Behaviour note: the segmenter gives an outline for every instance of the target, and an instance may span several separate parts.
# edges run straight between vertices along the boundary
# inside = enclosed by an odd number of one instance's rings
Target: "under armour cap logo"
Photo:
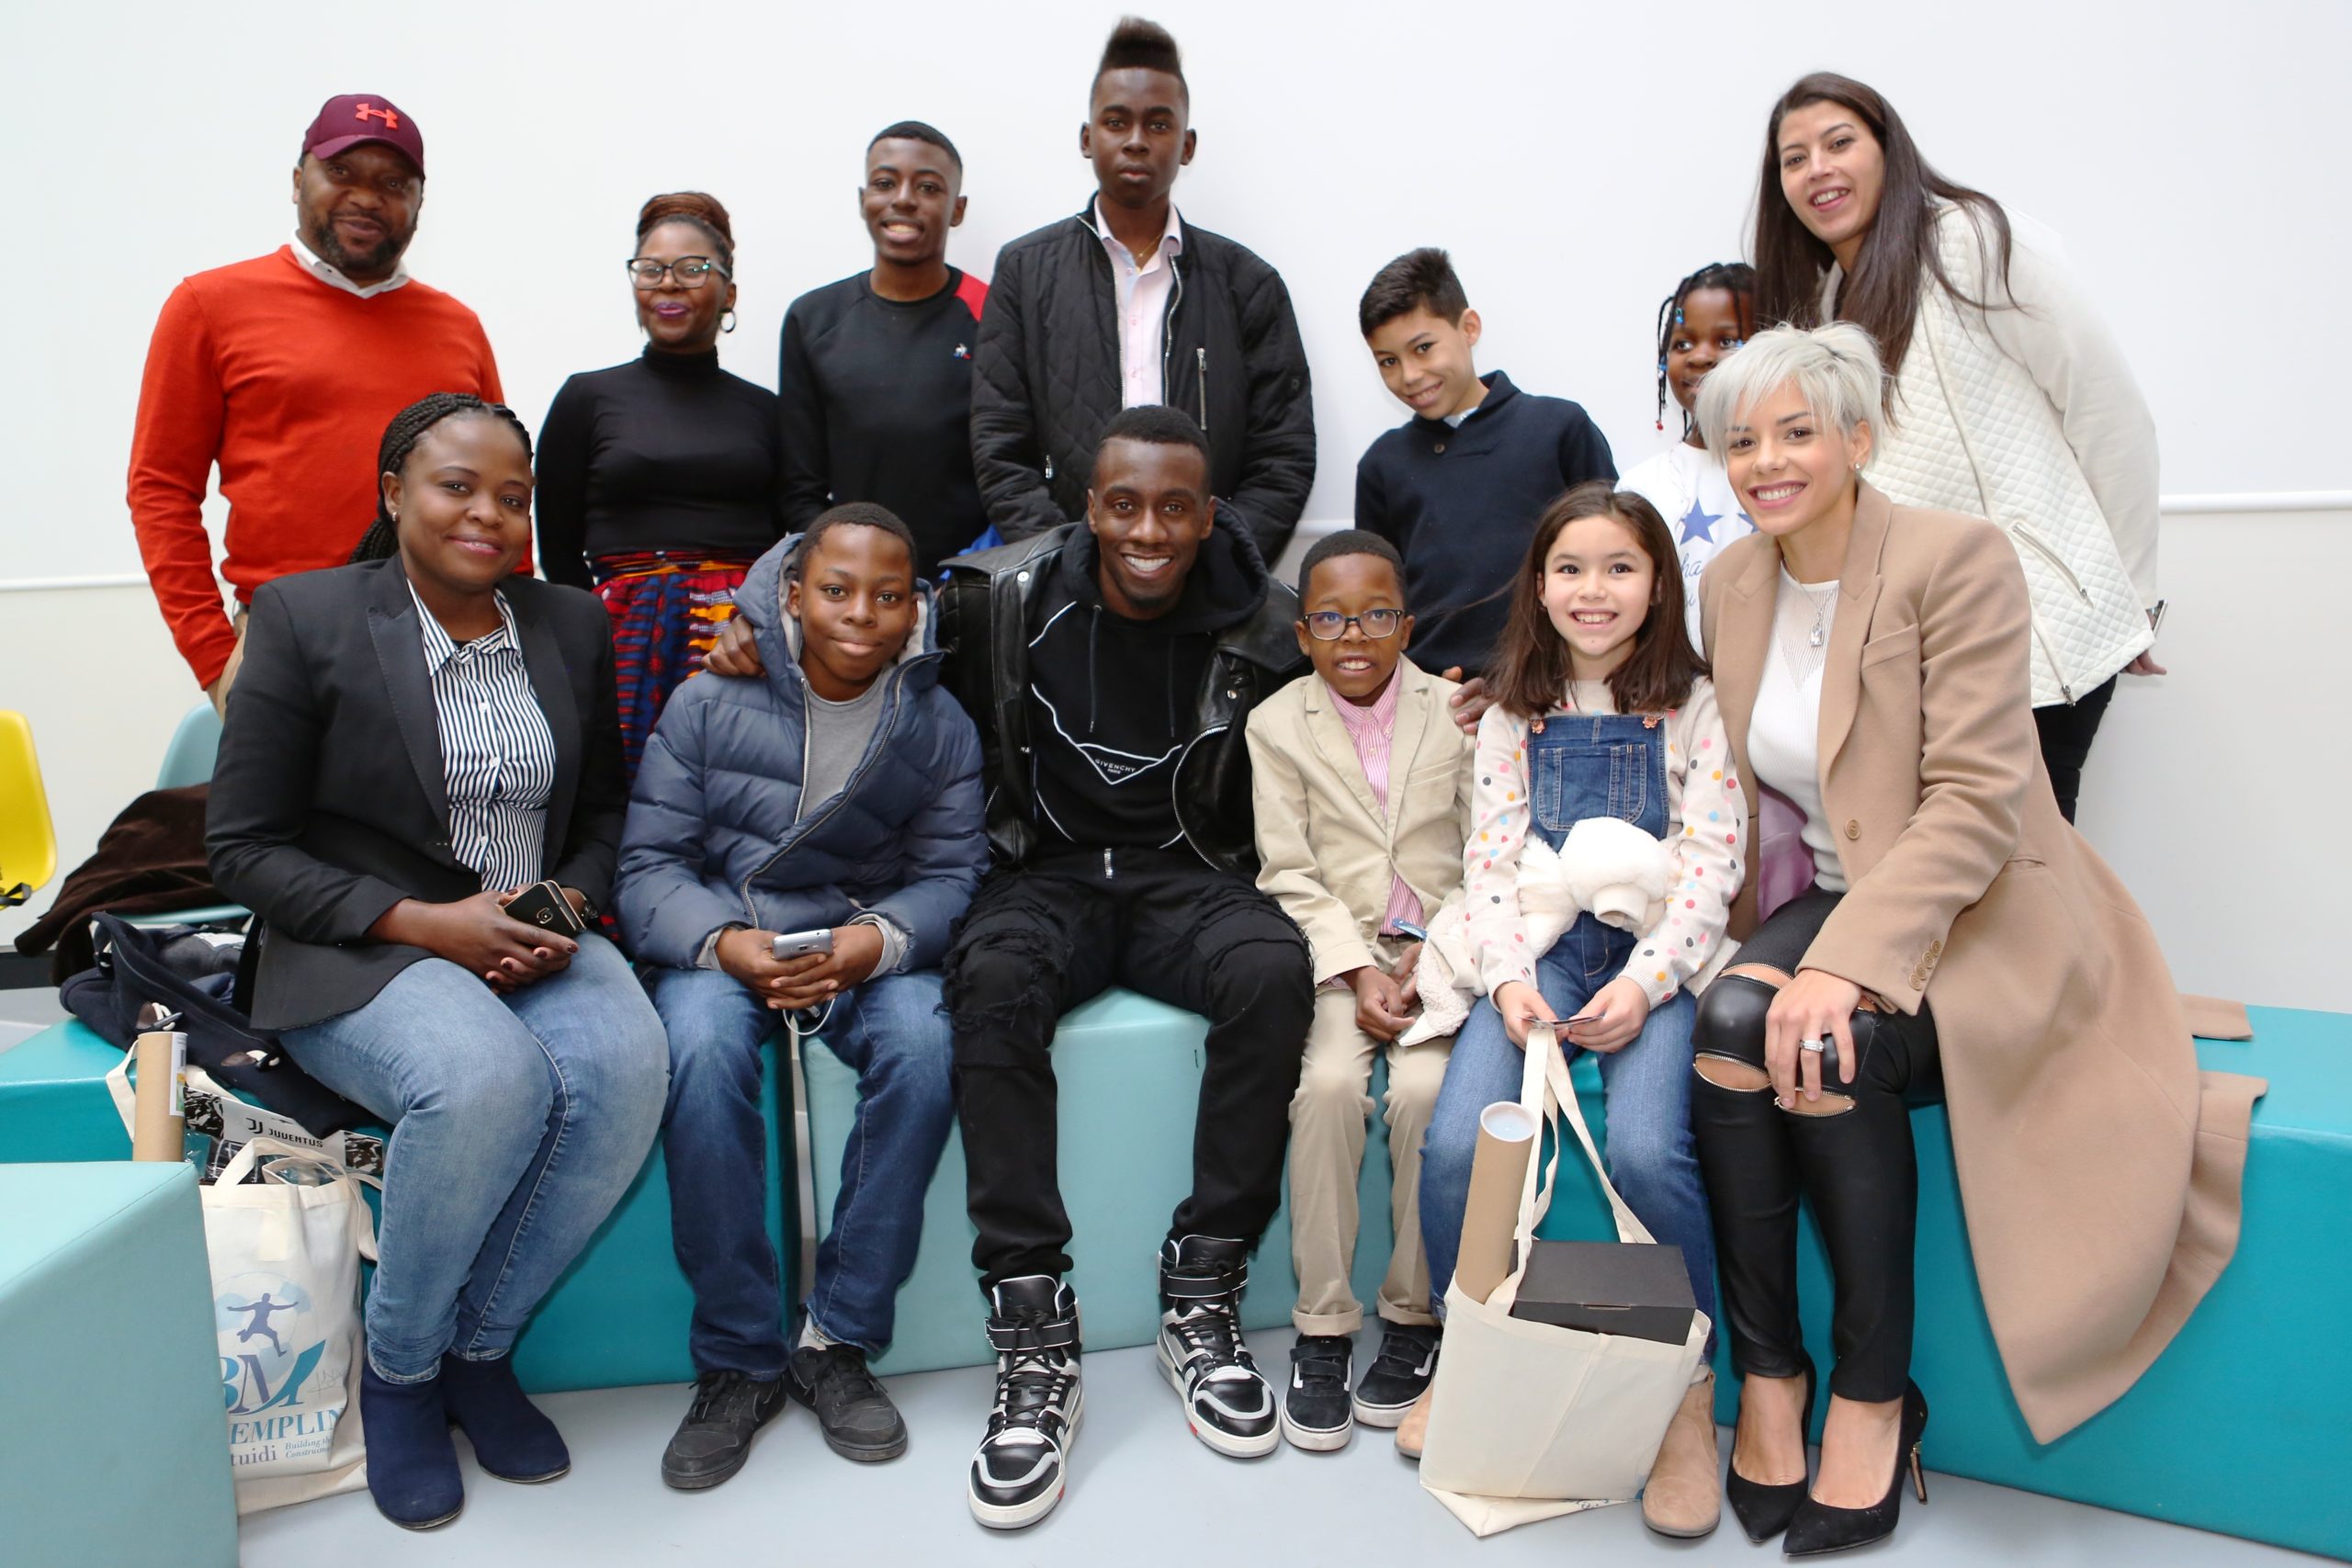
[[[398,130],[400,121],[398,111],[389,107],[379,109],[373,107],[368,101],[361,101],[355,109],[355,120],[365,121],[372,118],[380,119],[387,130]]]

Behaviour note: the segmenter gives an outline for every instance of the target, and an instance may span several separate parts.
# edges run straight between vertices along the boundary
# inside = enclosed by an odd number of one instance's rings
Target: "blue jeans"
[[[1605,1156],[1612,1184],[1658,1242],[1680,1247],[1696,1303],[1713,1321],[1715,1314],[1713,1235],[1690,1125],[1694,1004],[1686,991],[1651,1010],[1639,1035],[1622,1049],[1599,1055],[1606,1108]],[[1420,1218],[1435,1310],[1442,1314],[1444,1293],[1454,1273],[1480,1112],[1492,1102],[1519,1100],[1524,1057],[1511,1043],[1491,998],[1480,1000],[1457,1037],[1429,1130],[1421,1167]],[[1635,939],[1585,914],[1535,965],[1539,991],[1559,1018],[1570,1018],[1621,973]],[[1563,1046],[1572,1061],[1577,1048]]]
[[[565,971],[503,997],[455,963],[430,957],[403,969],[368,1005],[280,1035],[304,1071],[392,1124],[378,1235],[379,1258],[366,1310],[368,1357],[379,1377],[394,1383],[432,1379],[445,1352],[473,1361],[504,1356],[531,1313],[636,1178],[659,1126],[666,1056],[660,1022],[616,948],[590,933]]]
[[[763,1380],[779,1376],[788,1357],[777,1259],[766,1231],[765,1130],[761,1109],[762,1043],[782,1021],[742,985],[719,970],[664,969],[652,972],[648,982],[669,1036],[672,1066],[666,1145],[675,1253],[695,1293],[689,1348],[697,1372],[737,1371]],[[952,1124],[951,1033],[941,1009],[942,976],[930,970],[873,977],[842,996],[823,1026],[823,1043],[859,1074],[859,1099],[844,1153],[832,1226],[820,1245],[808,1298],[808,1314],[820,1334],[877,1356],[892,1339],[897,1292],[912,1271],[921,1235],[924,1197]]]

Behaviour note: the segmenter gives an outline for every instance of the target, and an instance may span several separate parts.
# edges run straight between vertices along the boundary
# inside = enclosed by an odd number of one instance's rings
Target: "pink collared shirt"
[[[1103,217],[1099,195],[1093,209],[1093,225],[1111,259],[1114,277],[1119,333],[1123,408],[1164,402],[1162,367],[1165,321],[1175,280],[1175,259],[1183,249],[1181,220],[1171,202],[1159,246],[1140,268],[1128,249],[1114,237]]]
[[[1326,686],[1327,694],[1350,737],[1371,791],[1385,815],[1389,813],[1388,790],[1395,725],[1402,682],[1400,666],[1373,705],[1359,705]],[[1396,924],[1399,919],[1417,925],[1422,923],[1423,909],[1419,900],[1404,880],[1393,874],[1390,899],[1379,929],[1383,935],[1400,935]]]

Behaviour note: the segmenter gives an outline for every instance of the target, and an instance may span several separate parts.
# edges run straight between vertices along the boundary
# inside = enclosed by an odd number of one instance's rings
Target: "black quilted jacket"
[[[1093,451],[1122,402],[1114,283],[1110,258],[1091,225],[1091,209],[1011,242],[1000,252],[978,334],[970,423],[976,471],[989,520],[1008,541],[1023,539],[1082,516]],[[1246,529],[1268,561],[1279,555],[1296,525],[1313,481],[1316,456],[1307,362],[1285,287],[1275,270],[1244,246],[1186,222],[1164,334],[1163,400],[1200,421],[1208,437],[1221,520]]]

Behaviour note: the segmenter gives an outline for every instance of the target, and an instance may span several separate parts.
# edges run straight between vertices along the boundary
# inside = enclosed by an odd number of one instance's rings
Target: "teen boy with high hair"
[[[989,526],[974,475],[969,437],[973,352],[989,285],[946,263],[949,234],[966,217],[962,159],[945,134],[925,123],[908,119],[878,131],[866,147],[858,208],[875,248],[872,267],[802,295],[788,309],[782,332],[777,393],[781,427],[780,509],[787,533],[802,531],[828,506],[861,501],[883,505],[904,521],[915,538],[918,570],[928,579],[945,558],[973,546]]]
[[[1408,1415],[1434,1373],[1439,1334],[1418,1220],[1420,1151],[1451,1049],[1447,1038],[1396,1044],[1419,1008],[1412,977],[1419,942],[1405,928],[1424,923],[1463,882],[1464,836],[1470,818],[1472,739],[1453,723],[1448,702],[1455,684],[1426,673],[1405,655],[1416,634],[1396,549],[1374,534],[1344,529],[1312,547],[1300,571],[1298,643],[1315,668],[1256,708],[1249,718],[1260,886],[1307,935],[1317,988],[1300,1082],[1291,1106],[1289,1180],[1293,1256],[1301,1288],[1293,1318],[1298,1334],[1280,1424],[1286,1438],[1302,1449],[1329,1450],[1344,1446],[1355,1422],[1393,1428]],[[1373,1062],[1385,1051],[1389,1073],[1385,1111],[1391,1159],[1393,1245],[1376,1304],[1383,1339],[1366,1376],[1351,1390],[1352,1341],[1364,1312],[1351,1288]]]
[[[1405,587],[1419,625],[1415,652],[1424,667],[1457,678],[1480,676],[1504,625],[1510,602],[1506,590],[1522,565],[1530,529],[1551,499],[1584,480],[1617,477],[1607,442],[1582,408],[1572,401],[1522,392],[1499,370],[1479,375],[1473,355],[1483,328],[1444,250],[1424,246],[1396,258],[1378,271],[1359,303],[1360,327],[1385,383],[1413,416],[1374,441],[1359,462],[1354,522],[1395,545],[1406,564]]]
[[[979,334],[970,418],[971,450],[989,519],[1006,539],[1024,539],[1083,515],[1093,454],[1108,423],[1121,409],[1161,402],[1184,411],[1206,436],[1211,486],[1226,525],[1249,534],[1271,561],[1294,532],[1312,484],[1316,457],[1308,367],[1285,286],[1274,269],[1242,245],[1182,220],[1170,193],[1197,143],[1177,43],[1158,24],[1126,17],[1111,34],[1096,73],[1079,149],[1092,163],[1098,189],[1085,209],[1008,243],[1000,253]]]

